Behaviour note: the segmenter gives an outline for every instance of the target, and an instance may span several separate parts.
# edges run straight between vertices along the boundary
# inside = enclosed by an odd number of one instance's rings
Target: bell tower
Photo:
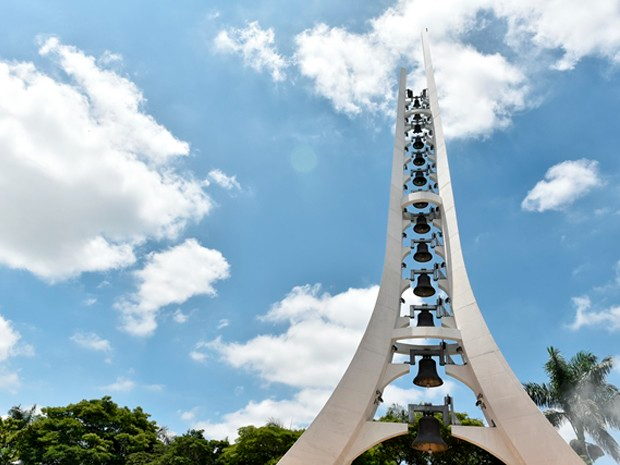
[[[487,427],[451,426],[452,435],[481,447],[509,465],[583,465],[582,461],[559,435],[530,399],[511,370],[492,337],[480,311],[469,283],[462,254],[449,169],[427,36],[424,30],[422,37],[427,87],[418,94],[407,88],[405,69],[400,71],[384,267],[377,300],[366,330],[351,363],[330,398],[310,426],[280,461],[278,465],[348,465],[359,455],[380,442],[407,433],[408,424],[375,422],[373,418],[385,387],[397,378],[409,374],[411,365],[419,367],[413,383],[424,389],[433,389],[443,383],[437,371],[437,362],[445,374],[459,380],[472,390],[486,420]],[[436,407],[422,407],[423,415],[420,430],[433,423]],[[416,441],[413,447],[423,450],[441,451],[444,445],[425,440]],[[404,309],[404,294],[410,287],[421,302]],[[410,357],[407,363],[394,361],[395,353]],[[402,310],[408,310],[408,316],[401,316]]]

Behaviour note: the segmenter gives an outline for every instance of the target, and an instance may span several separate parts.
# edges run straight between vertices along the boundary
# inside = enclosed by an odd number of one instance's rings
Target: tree
[[[233,445],[225,448],[220,458],[222,465],[274,465],[288,450],[302,433],[300,430],[290,430],[281,426],[276,422],[272,421],[266,425],[261,427],[249,426],[242,427],[238,429],[239,436]]]
[[[452,436],[448,426],[442,426],[441,431],[442,437],[449,447],[447,451],[433,455],[415,450],[410,446],[417,435],[417,421],[409,426],[409,433],[386,441],[376,446],[363,454],[354,461],[352,465],[401,465],[405,464],[414,465],[420,464],[429,465],[504,465],[503,462],[481,448]],[[409,422],[408,412],[401,406],[393,404],[379,421],[398,422]],[[483,423],[479,420],[469,418],[466,413],[455,413],[461,425],[483,427]]]
[[[8,412],[8,416],[4,419],[0,418],[0,465],[7,465],[15,462],[18,458],[18,444],[21,437],[21,432],[37,419],[36,410],[36,405],[28,409],[24,409],[19,405],[12,407]]]
[[[42,409],[42,414],[19,432],[16,442],[17,455],[24,465],[54,464],[59,465],[125,465],[133,454],[155,453],[161,445],[157,438],[157,428],[155,423],[149,420],[149,416],[139,407],[132,410],[126,407],[120,407],[107,396],[96,400],[84,400],[76,404],[71,404],[65,407],[48,407]]]
[[[567,362],[557,348],[548,347],[549,359],[545,364],[545,371],[549,378],[549,383],[525,383],[524,388],[538,406],[545,409],[543,412],[549,421],[556,427],[567,421],[571,424],[577,439],[571,442],[571,446],[587,463],[591,463],[606,452],[617,462],[620,462],[620,447],[607,430],[620,427],[620,392],[616,387],[606,382],[606,378],[613,367],[613,359],[609,356],[600,361],[592,353],[580,351]],[[593,438],[596,444],[586,443],[586,434]]]
[[[225,449],[231,446],[227,440],[208,440],[204,438],[202,430],[191,430],[183,435],[174,437],[167,446],[164,453],[149,465],[218,465],[220,457]]]

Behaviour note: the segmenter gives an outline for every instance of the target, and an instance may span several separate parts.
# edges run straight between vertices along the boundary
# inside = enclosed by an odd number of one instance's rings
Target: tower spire
[[[443,383],[436,371],[436,357],[446,374],[462,382],[474,392],[489,427],[451,426],[452,434],[485,449],[508,465],[582,465],[582,461],[558,434],[529,398],[512,372],[492,337],[477,304],[468,279],[462,254],[447,156],[429,47],[427,31],[423,31],[422,39],[427,86],[418,96],[406,87],[406,70],[400,69],[384,268],[376,304],[359,346],[348,368],[326,404],[310,426],[280,461],[278,465],[348,465],[359,455],[380,442],[407,433],[408,424],[372,421],[386,386],[396,379],[409,373],[410,367],[418,361],[419,371],[413,383],[430,389]],[[451,401],[448,396],[445,407],[411,406],[424,413],[425,423],[432,423],[433,412],[442,411],[448,420]],[[401,316],[404,292],[411,288],[421,301],[410,306],[410,316]],[[413,445],[424,450],[441,450],[442,444],[430,444],[426,439]],[[410,363],[393,363],[395,353],[410,355]]]

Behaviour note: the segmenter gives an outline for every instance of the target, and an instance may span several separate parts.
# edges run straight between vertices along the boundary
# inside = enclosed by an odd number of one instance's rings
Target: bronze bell
[[[433,453],[443,452],[448,449],[448,445],[442,438],[440,432],[440,422],[432,414],[426,413],[420,418],[418,425],[418,432],[416,437],[412,444],[412,448],[419,451]]]
[[[415,176],[413,180],[413,184],[418,187],[424,186],[426,184],[427,180],[422,171],[417,171]]]
[[[420,108],[420,103],[419,98],[416,97],[414,100],[413,107],[416,108]]]
[[[418,243],[416,252],[413,256],[414,260],[418,261],[419,262],[427,262],[431,260],[432,259],[432,255],[429,251],[427,243],[421,242],[422,243]]]
[[[428,233],[431,229],[430,225],[428,223],[425,215],[423,214],[419,214],[416,219],[416,223],[413,228],[414,232],[415,232],[419,234],[424,234]]]
[[[415,124],[413,130],[413,132],[417,134],[422,133],[422,129],[420,124]]]
[[[417,327],[433,327],[435,326],[433,316],[431,312],[427,309],[423,309],[418,315],[417,318]]]
[[[426,162],[425,158],[420,154],[417,154],[415,158],[413,160],[413,164],[416,166],[421,166],[425,164]]]
[[[418,386],[429,388],[441,386],[443,384],[443,380],[438,376],[436,368],[436,362],[432,359],[430,355],[424,355],[420,361],[418,375],[414,378],[413,383]]]
[[[419,275],[416,287],[413,289],[414,294],[420,297],[429,297],[433,296],[436,292],[434,288],[431,284],[429,275],[427,273],[423,273]]]
[[[422,141],[420,136],[416,136],[415,140],[413,143],[413,148],[416,150],[421,150],[423,147],[424,149],[424,144]]]
[[[423,202],[416,202],[412,204],[416,209],[423,209],[427,207],[428,206],[428,202],[421,201]]]

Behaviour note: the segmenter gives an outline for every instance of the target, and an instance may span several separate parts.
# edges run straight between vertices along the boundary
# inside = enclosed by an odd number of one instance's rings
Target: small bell
[[[434,288],[431,284],[429,275],[427,273],[423,273],[419,275],[416,287],[413,289],[414,294],[420,297],[429,297],[433,296],[436,292]]]
[[[421,310],[417,317],[417,327],[433,327],[435,326],[433,316],[431,312],[427,309],[422,309],[424,310]]]
[[[416,202],[412,204],[416,209],[423,209],[427,207],[428,206],[428,202]]]
[[[413,108],[420,108],[420,102],[418,97],[417,97],[414,99]]]
[[[441,386],[443,384],[443,380],[438,376],[436,368],[436,362],[432,359],[430,355],[424,355],[420,361],[418,375],[414,378],[413,383],[418,386],[429,388]]]
[[[420,124],[415,124],[413,130],[414,133],[417,134],[422,133],[422,129]]]
[[[413,184],[418,187],[424,186],[425,185],[427,181],[422,171],[417,171],[415,176],[413,180]]]
[[[414,260],[418,261],[419,262],[427,262],[431,260],[433,256],[432,255],[429,251],[428,246],[428,244],[424,242],[420,242],[417,246],[417,250],[413,256]]]
[[[424,149],[424,144],[422,141],[420,136],[416,136],[415,140],[413,143],[413,148],[416,150],[421,150],[423,147]]]
[[[420,418],[418,425],[418,433],[415,439],[412,443],[412,448],[419,451],[433,453],[443,452],[448,449],[448,445],[442,438],[440,432],[440,422],[432,414],[426,413]]]
[[[428,223],[425,215],[423,214],[419,214],[416,219],[416,223],[413,228],[414,232],[415,232],[419,234],[424,234],[428,233],[431,229],[430,225]]]
[[[425,164],[426,162],[425,158],[420,154],[417,154],[415,158],[413,160],[413,164],[416,166],[421,166]]]

